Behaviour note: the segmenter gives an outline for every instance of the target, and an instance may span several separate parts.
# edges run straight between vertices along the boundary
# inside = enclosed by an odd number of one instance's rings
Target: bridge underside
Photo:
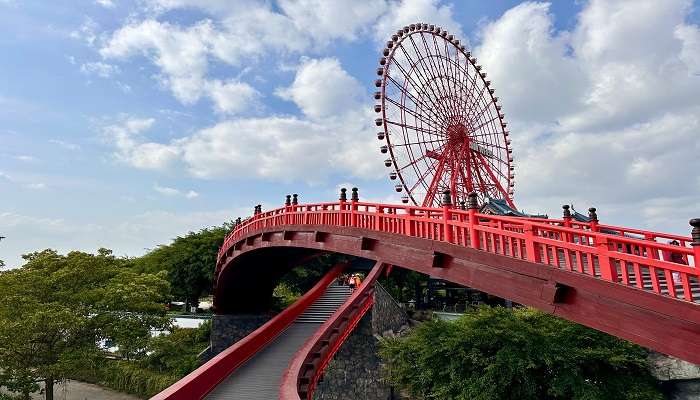
[[[230,247],[218,267],[215,288],[214,305],[218,313],[254,312],[267,309],[275,285],[282,275],[305,258],[324,252],[334,252],[375,260],[409,269],[496,295],[614,335],[667,354],[695,363],[700,365],[700,314],[696,305],[580,274],[522,260],[437,241],[389,234],[357,228],[310,225],[286,225],[252,232]]]
[[[287,246],[265,251],[247,252],[235,258],[228,267],[219,273],[215,283],[215,294],[214,309],[219,314],[255,314],[270,311],[273,291],[280,279],[293,268],[310,259],[323,253],[318,250],[300,247]]]

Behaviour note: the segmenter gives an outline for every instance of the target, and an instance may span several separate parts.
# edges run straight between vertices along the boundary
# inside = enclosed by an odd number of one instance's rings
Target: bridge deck
[[[338,286],[334,284],[328,287],[325,293],[301,315],[289,327],[262,350],[231,374],[212,391],[206,398],[211,399],[244,400],[268,400],[277,398],[280,388],[280,381],[293,356],[304,344],[311,335],[346,301],[350,294],[350,289],[345,286]]]

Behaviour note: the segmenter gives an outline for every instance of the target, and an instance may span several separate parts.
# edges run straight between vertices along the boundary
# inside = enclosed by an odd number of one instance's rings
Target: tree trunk
[[[52,378],[46,378],[45,381],[45,400],[53,400],[53,395],[54,379]]]

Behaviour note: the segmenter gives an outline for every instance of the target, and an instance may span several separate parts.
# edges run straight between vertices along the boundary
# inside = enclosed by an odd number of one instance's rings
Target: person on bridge
[[[676,263],[680,264],[687,265],[687,262],[682,253],[670,251],[670,261]],[[674,284],[682,284],[680,273],[674,271],[672,274]],[[680,246],[679,242],[675,240],[669,241],[669,245]]]
[[[356,286],[355,279],[355,274],[351,274],[349,278],[347,283],[351,290],[351,292],[354,292]]]

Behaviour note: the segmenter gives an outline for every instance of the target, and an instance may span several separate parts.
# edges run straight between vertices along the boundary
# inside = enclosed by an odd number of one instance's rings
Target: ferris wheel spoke
[[[414,105],[419,106],[423,103],[418,99],[411,93],[407,90],[394,79],[389,75],[387,77],[392,84],[396,87],[409,98]],[[436,113],[433,108],[428,108],[430,114],[439,119],[442,120],[444,117]],[[405,104],[398,107],[401,108],[405,108]],[[401,104],[395,101],[394,101],[392,102],[396,104]],[[390,97],[385,97],[388,99]]]
[[[493,104],[495,105],[492,98],[489,95],[488,101],[484,101],[483,107],[478,110],[479,111],[472,114],[475,116],[475,117],[482,114],[487,110],[488,110],[491,105]]]
[[[438,108],[443,118],[448,118],[447,111],[440,103],[439,100],[440,96],[435,93],[434,89],[430,83],[430,79],[424,76],[423,72],[424,72],[421,53],[418,49],[411,34],[409,39],[418,59],[415,62],[409,55],[401,43],[401,47],[410,63],[412,67],[412,70],[416,70],[416,75],[423,85],[422,90],[429,88],[432,94],[431,101],[431,105]]]
[[[482,165],[485,167],[486,171],[490,176],[492,180],[493,183],[499,191],[503,194],[505,199],[509,204],[511,207],[515,207],[511,200],[510,200],[509,196],[507,192],[502,186],[496,177],[491,169],[485,161]],[[484,157],[479,154],[478,157],[483,161],[484,161]]]
[[[433,169],[435,162],[433,162],[430,166],[430,168],[426,168],[426,169],[423,174],[419,177],[415,184],[413,185],[409,191],[410,192],[414,192],[420,183],[425,183],[425,179],[428,175]],[[429,185],[423,185],[427,190],[428,186]]]
[[[469,119],[470,123],[473,123],[483,115],[483,111],[478,114],[474,113],[474,108],[478,105],[479,101],[483,101],[483,97],[484,91],[487,88],[484,84],[480,89],[478,95],[475,96],[470,103],[467,111],[468,115],[473,116]]]
[[[423,116],[407,107],[405,107],[396,101],[390,98],[387,98],[387,102],[388,101],[401,109],[402,112],[406,112],[412,116],[416,119],[426,123],[426,124],[430,125],[431,128],[435,128],[436,132],[439,127],[435,125],[435,121],[433,121],[429,119],[425,119]]]
[[[403,143],[397,144],[392,144],[392,147],[396,147],[409,146],[424,144],[431,143],[444,143],[444,140],[428,140],[430,141],[410,142]]]
[[[406,80],[411,83],[411,86],[415,88],[419,94],[426,89],[424,88],[429,86],[428,82],[424,82],[421,78],[423,78],[422,74],[419,73],[419,68],[416,67],[416,64],[408,53],[403,44],[398,45],[404,56],[407,60],[410,66],[410,70],[408,71],[398,62],[394,63],[401,72]],[[420,82],[416,83],[412,76],[410,72],[416,70],[416,78]],[[435,106],[434,102],[431,101],[431,106]]]
[[[490,159],[486,158],[487,161],[490,166],[494,168],[497,172],[506,182],[510,180],[498,167],[498,166],[493,163]],[[506,164],[506,163],[499,159],[498,159],[500,163]]]
[[[420,161],[426,159],[424,158],[428,158],[428,156],[427,154],[423,154],[422,156],[413,160],[407,164],[401,167],[397,168],[397,172],[399,173],[406,169],[407,168],[416,164]]]
[[[447,71],[449,76],[450,76],[457,81],[457,76],[455,66],[452,62],[448,45],[449,42],[443,41],[444,47],[447,57],[440,57],[444,63],[446,71]],[[457,87],[453,87],[452,85],[448,85],[448,90],[450,91],[452,98],[452,107],[455,112],[459,112],[459,109],[455,101],[458,98],[457,93]],[[435,44],[436,42],[435,38],[434,40]]]
[[[427,41],[425,38],[425,35],[421,34],[420,36],[427,54],[429,54],[431,58],[434,56],[439,59],[439,55],[437,54],[433,54],[429,48]],[[431,72],[434,76],[438,76],[440,75],[436,73],[435,68],[438,66],[435,66],[431,63],[429,63],[428,66],[431,70]],[[440,78],[439,82],[442,87],[442,91],[447,91],[444,84]],[[413,40],[411,40],[415,48],[419,47],[413,41]]]
[[[434,202],[438,184],[442,181],[442,176],[446,158],[444,154],[441,158],[428,188],[425,199],[423,205],[424,206],[430,205]]]
[[[498,115],[484,122],[478,126],[472,129],[475,131],[480,129],[490,123],[496,120],[496,119],[500,119]]]
[[[435,131],[415,126],[400,122],[388,120],[386,120],[386,123],[404,128],[426,133],[430,134],[434,134],[439,136],[443,136],[442,135]]]

